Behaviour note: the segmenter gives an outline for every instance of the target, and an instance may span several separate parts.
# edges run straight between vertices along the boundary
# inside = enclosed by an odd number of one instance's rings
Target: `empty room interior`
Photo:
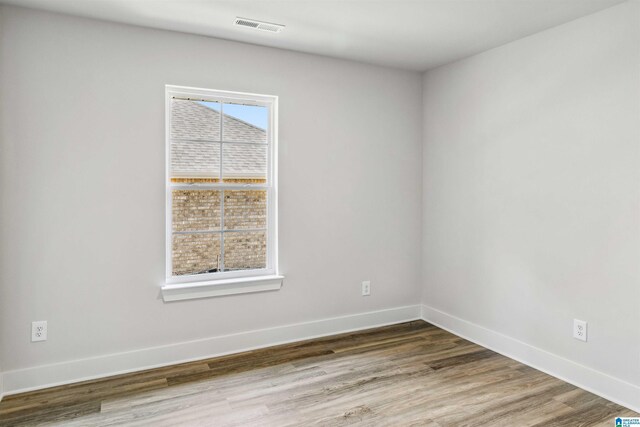
[[[0,0],[0,426],[409,426],[622,427],[640,424],[640,0]]]

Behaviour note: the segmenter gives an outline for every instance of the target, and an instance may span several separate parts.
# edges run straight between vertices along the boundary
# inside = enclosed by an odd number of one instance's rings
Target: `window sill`
[[[219,280],[202,282],[174,284],[167,284],[161,288],[163,301],[167,302],[183,300],[204,298],[221,296],[239,294],[279,290],[282,286],[284,276],[278,275],[271,275]]]

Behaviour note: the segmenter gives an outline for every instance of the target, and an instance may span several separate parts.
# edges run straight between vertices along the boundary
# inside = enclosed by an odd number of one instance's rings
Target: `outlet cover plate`
[[[363,281],[362,284],[362,296],[369,296],[371,292],[371,285],[370,281]]]
[[[46,341],[47,339],[47,321],[32,321],[31,336],[31,342]]]
[[[580,340],[586,342],[587,340],[587,322],[582,320],[574,319],[573,332],[573,336],[575,339]]]

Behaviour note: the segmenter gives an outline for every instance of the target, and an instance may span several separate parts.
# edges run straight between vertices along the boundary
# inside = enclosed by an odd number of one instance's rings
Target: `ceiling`
[[[371,63],[420,71],[426,70],[509,42],[617,4],[624,0],[350,0],[51,0],[0,0],[3,3],[155,28],[166,29]],[[278,35],[232,25],[236,16],[283,24],[287,27]]]

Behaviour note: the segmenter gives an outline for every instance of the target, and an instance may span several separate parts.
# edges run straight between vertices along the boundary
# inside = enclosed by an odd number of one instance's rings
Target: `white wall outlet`
[[[371,292],[371,285],[370,281],[363,281],[362,284],[362,296],[369,296]]]
[[[31,336],[31,342],[46,341],[47,339],[47,321],[32,321]]]
[[[573,337],[576,339],[587,342],[587,322],[582,320],[574,319],[573,330]]]

